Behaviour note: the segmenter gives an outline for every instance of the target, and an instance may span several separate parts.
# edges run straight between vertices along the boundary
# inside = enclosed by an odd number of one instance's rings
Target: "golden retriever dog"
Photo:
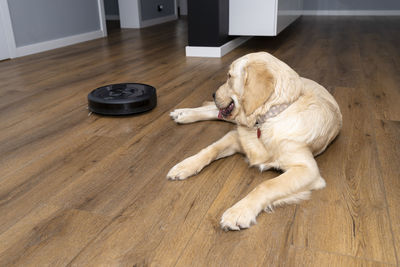
[[[314,157],[324,151],[332,140],[338,135],[342,125],[342,116],[338,105],[330,93],[323,87],[314,81],[301,77],[285,63],[265,52],[247,54],[231,63],[226,82],[213,94],[214,102],[208,102],[201,107],[177,109],[169,114],[178,123],[188,123],[205,120],[221,119],[237,124],[237,129],[229,132],[219,140],[192,156],[175,165],[167,174],[167,178],[173,180],[182,180],[196,174],[213,161],[237,153],[243,153],[247,158],[250,166],[256,166],[262,171],[272,168],[280,169],[284,172],[275,178],[264,181],[251,191],[248,195],[224,212],[220,223],[223,230],[238,230],[249,227],[256,222],[256,217],[262,210],[271,211],[274,206],[298,202],[309,198],[311,191],[325,187],[325,181],[321,176]]]

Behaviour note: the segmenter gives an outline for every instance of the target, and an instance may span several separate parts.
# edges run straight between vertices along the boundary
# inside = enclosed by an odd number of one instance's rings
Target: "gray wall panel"
[[[97,30],[100,30],[100,24],[97,0],[9,0],[8,3],[17,47],[60,38]]]
[[[174,0],[141,0],[141,12],[142,20],[147,20],[172,15],[174,14],[175,8]],[[163,5],[164,8],[160,13],[157,9],[157,5],[160,5],[159,4]]]

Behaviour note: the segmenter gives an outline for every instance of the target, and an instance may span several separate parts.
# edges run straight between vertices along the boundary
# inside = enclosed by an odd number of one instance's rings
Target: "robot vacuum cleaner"
[[[157,105],[156,89],[149,85],[137,83],[123,83],[119,84],[113,84],[97,88],[88,94],[88,107],[91,112],[104,115],[128,115],[140,113],[153,109]]]

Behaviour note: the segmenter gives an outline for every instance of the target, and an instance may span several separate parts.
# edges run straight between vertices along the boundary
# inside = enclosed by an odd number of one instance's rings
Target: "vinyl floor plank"
[[[393,243],[390,221],[387,211],[387,206],[380,168],[376,152],[376,144],[374,138],[374,129],[371,121],[373,114],[367,112],[368,106],[368,100],[364,93],[352,88],[336,88],[334,96],[340,106],[343,117],[343,127],[338,137],[317,160],[322,176],[326,179],[327,187],[314,193],[311,201],[304,204],[305,208],[298,211],[294,224],[293,243],[295,247],[332,252],[385,263],[396,264],[396,255]]]
[[[366,260],[354,257],[343,255],[318,251],[314,251],[309,249],[303,249],[299,248],[291,247],[286,258],[282,260],[281,266],[339,266],[362,266],[375,267],[393,266],[395,265],[379,262]],[[264,263],[268,266],[268,261]]]
[[[400,158],[400,121],[375,120],[375,128],[380,168],[386,194],[386,198],[388,203],[388,211],[390,216],[395,246],[397,254],[397,260],[399,260],[400,252],[400,173],[400,167],[397,160]]]
[[[396,17],[321,17],[303,16],[275,37],[255,37],[221,58],[206,58],[185,57],[184,48],[187,44],[187,19],[138,30],[118,29],[104,38],[21,58],[0,62],[0,266],[7,266],[231,266],[393,266],[399,264],[399,171],[399,78],[400,54],[398,50],[400,19]],[[271,171],[262,173],[249,167],[240,154],[214,162],[196,176],[180,182],[166,181],[165,176],[172,166],[218,139],[235,126],[230,124],[216,121],[177,126],[169,117],[169,112],[176,108],[195,107],[210,99],[211,95],[225,80],[230,63],[242,55],[266,50],[284,61],[302,76],[316,80],[334,94],[342,110],[344,126],[339,136],[317,160],[322,176],[327,180],[327,188],[312,193],[312,199],[299,204],[277,208],[273,214],[261,213],[252,228],[238,232],[225,232],[220,229],[219,221],[223,212],[243,197],[262,181],[276,177],[279,173]],[[154,110],[139,116],[107,117],[87,113],[86,96],[93,88],[117,82],[138,82],[151,84],[157,88],[158,104]]]
[[[62,144],[67,148],[61,149],[57,149],[39,159],[33,163],[0,181],[0,233],[5,231],[38,206],[47,201],[51,197],[87,172],[97,164],[111,151],[118,148],[123,142],[123,138],[119,139],[115,139],[111,137],[94,136],[83,138],[76,138],[70,142]]]
[[[64,266],[70,262],[76,254],[100,232],[109,222],[111,218],[108,218],[81,211],[74,210],[45,205],[40,205],[33,211],[27,214],[24,218],[14,225],[0,236],[0,265],[5,266]]]
[[[363,75],[362,85],[369,96],[371,105],[375,110],[374,114],[376,119],[391,120],[400,120],[400,108],[398,101],[400,98],[400,92],[399,85],[400,81],[399,70],[399,56],[390,52],[390,51],[399,47],[393,48],[393,42],[389,42],[387,38],[383,39],[378,29],[382,28],[375,25],[371,25],[371,29],[376,29],[375,31],[363,33],[359,43],[361,60]],[[396,39],[399,39],[398,34]]]

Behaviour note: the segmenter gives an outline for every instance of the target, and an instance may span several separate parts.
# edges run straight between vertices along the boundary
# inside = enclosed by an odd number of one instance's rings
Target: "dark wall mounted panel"
[[[175,1],[173,0],[141,0],[141,12],[142,20],[147,20],[154,19],[166,16],[170,16],[175,14]]]
[[[229,26],[229,0],[188,0],[188,40],[189,46],[214,46],[212,47],[221,46],[233,38],[228,36]]]

